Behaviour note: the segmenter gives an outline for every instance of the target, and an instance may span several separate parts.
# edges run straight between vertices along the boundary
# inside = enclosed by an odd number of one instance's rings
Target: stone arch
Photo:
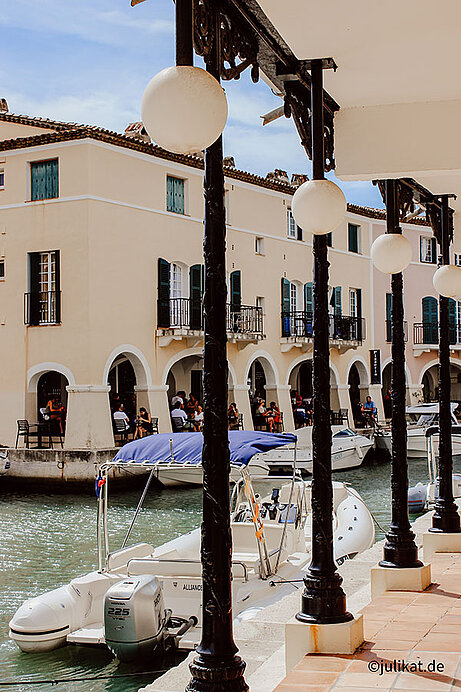
[[[106,360],[103,373],[102,384],[107,385],[110,370],[115,360],[121,356],[125,356],[133,368],[138,386],[146,387],[152,385],[151,371],[146,358],[140,349],[135,346],[128,344],[123,344],[114,349]]]
[[[419,378],[419,382],[423,389],[423,393],[424,401],[435,401],[438,397],[439,371],[439,363],[438,359],[434,359],[426,364],[421,371]],[[461,401],[461,361],[450,358],[451,392],[451,397],[452,401]]]
[[[369,394],[369,387],[370,379],[367,366],[363,358],[355,356],[349,364],[347,371],[347,383],[349,386],[349,395],[353,419],[356,426],[361,424],[361,404]]]
[[[43,362],[29,368],[27,375],[27,392],[34,394],[37,390],[37,384],[40,377],[47,372],[52,371],[58,372],[66,378],[69,385],[75,385],[75,379],[71,370],[67,367],[59,363],[53,362]]]
[[[129,343],[118,347],[112,351],[106,362],[103,373],[103,386],[110,386],[109,398],[111,410],[117,410],[121,403],[125,406],[125,411],[130,419],[134,419],[141,405],[149,408],[146,396],[147,391],[152,384],[151,372],[147,360],[141,350]]]
[[[43,362],[30,368],[27,374],[27,391],[25,403],[25,417],[29,420],[43,422],[43,409],[45,409],[50,399],[57,396],[65,410],[62,421],[62,431],[64,430],[64,426],[67,408],[67,386],[75,384],[75,379],[70,369],[60,363],[50,362]]]
[[[274,360],[270,354],[263,350],[259,350],[254,352],[249,360],[245,369],[245,374],[244,381],[247,382],[250,374],[250,368],[257,359],[261,364],[264,370],[267,385],[277,386],[279,382],[279,375],[277,367]]]

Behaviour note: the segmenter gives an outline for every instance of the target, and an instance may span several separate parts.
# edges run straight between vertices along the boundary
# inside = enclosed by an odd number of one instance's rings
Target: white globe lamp
[[[392,274],[400,273],[410,264],[412,257],[412,250],[411,245],[407,238],[400,234],[386,234],[379,235],[372,244],[371,253],[372,262],[377,269],[383,273]]]
[[[215,142],[225,127],[228,111],[226,95],[217,80],[202,68],[182,65],[167,68],[155,75],[146,87],[142,100],[141,113],[143,123],[149,135],[154,142],[163,148],[174,153],[189,154],[200,152]]]
[[[297,224],[306,232],[310,232],[316,235],[325,235],[336,229],[344,220],[347,209],[347,204],[343,191],[334,183],[325,179],[311,180],[304,183],[296,190],[292,200],[292,214]]]
[[[451,298],[455,298],[461,295],[461,267],[450,265],[444,265],[437,269],[433,276],[433,285],[435,289],[440,295]]]

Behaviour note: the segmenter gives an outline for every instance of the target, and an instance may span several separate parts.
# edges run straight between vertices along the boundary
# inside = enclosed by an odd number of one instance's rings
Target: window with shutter
[[[60,266],[60,251],[48,252],[29,253],[29,282],[28,307],[26,318],[26,325],[53,324],[59,324],[61,320]]]
[[[0,280],[4,280],[5,278],[5,260],[0,260]]]
[[[190,267],[189,274],[189,287],[190,309],[190,328],[196,330],[202,329],[202,304],[203,282],[203,265],[197,264]]]
[[[355,253],[360,253],[360,239],[359,235],[360,227],[355,224],[348,223],[348,251]]]
[[[297,228],[291,209],[287,209],[287,237],[292,238],[296,239],[297,237]]]
[[[231,309],[240,309],[241,305],[241,271],[237,270],[230,274],[230,285]]]
[[[31,200],[35,201],[59,197],[59,180],[58,159],[51,159],[53,160],[31,162],[30,166],[31,178]]]
[[[307,282],[309,283],[304,284],[304,300],[305,322],[304,320],[305,328],[305,335],[311,337],[313,333],[313,286],[312,282]]]
[[[281,278],[281,301],[282,323],[282,336],[285,337],[290,336],[290,282],[285,278]]]
[[[437,251],[436,242],[435,238],[431,237],[424,236],[420,236],[420,261],[424,263],[428,263],[435,264],[437,260]]]
[[[423,343],[435,344],[438,343],[438,302],[436,298],[432,296],[427,296],[422,299],[423,338]]]
[[[185,180],[167,175],[167,211],[168,211],[180,214],[185,214]]]
[[[170,312],[169,308],[170,294],[170,263],[160,257],[158,260],[158,298],[157,321],[159,328],[170,328]]]

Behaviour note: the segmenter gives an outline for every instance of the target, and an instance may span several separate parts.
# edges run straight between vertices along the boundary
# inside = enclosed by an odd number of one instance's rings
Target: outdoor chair
[[[185,426],[183,419],[179,417],[171,417],[172,428],[173,432],[184,432]]]
[[[278,433],[283,433],[284,431],[284,425],[283,412],[280,412],[280,420],[279,422],[275,424],[275,431]]]
[[[341,424],[346,423],[348,427],[349,425],[349,412],[347,408],[341,408],[339,411],[339,415],[341,420]]]
[[[38,430],[31,430],[31,427],[36,427],[29,424],[28,420],[22,419],[17,421],[17,434],[15,443],[15,447],[17,450],[19,439],[20,437],[24,437],[26,448],[29,448],[29,441],[31,437],[38,438]]]
[[[125,420],[121,419],[114,419],[114,437],[119,436],[120,443],[124,443],[128,442],[129,429],[126,428]]]

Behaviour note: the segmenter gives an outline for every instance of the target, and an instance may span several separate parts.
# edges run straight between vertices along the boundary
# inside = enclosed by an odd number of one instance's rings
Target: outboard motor
[[[414,486],[409,488],[408,493],[408,506],[410,514],[415,514],[423,512],[426,508],[428,488],[427,484],[419,482]]]
[[[161,655],[164,651],[165,640],[168,635],[167,625],[171,612],[165,610],[161,586],[157,577],[149,575],[143,575],[123,580],[113,585],[106,593],[104,605],[104,632],[106,644],[109,648],[120,661],[129,662],[146,656]]]

